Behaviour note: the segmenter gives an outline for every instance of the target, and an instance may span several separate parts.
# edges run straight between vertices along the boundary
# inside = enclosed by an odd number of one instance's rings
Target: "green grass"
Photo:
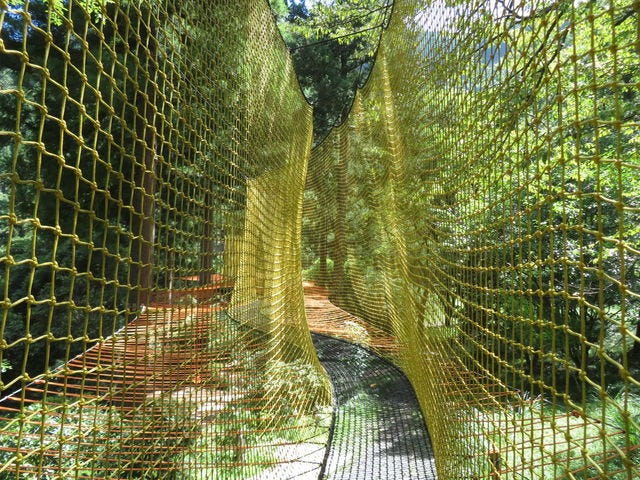
[[[478,463],[475,469],[482,475],[489,475],[488,453],[492,451],[499,452],[503,469],[509,467],[509,478],[530,480],[545,479],[558,479],[584,480],[599,478],[613,480],[627,480],[640,477],[640,398],[629,395],[626,410],[622,407],[622,396],[607,400],[605,406],[598,400],[592,400],[585,410],[586,414],[559,406],[544,406],[534,402],[522,408],[498,411],[477,415],[476,421],[485,431],[485,440],[474,446]]]

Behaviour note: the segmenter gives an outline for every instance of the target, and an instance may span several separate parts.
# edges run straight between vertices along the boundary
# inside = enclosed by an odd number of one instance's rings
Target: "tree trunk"
[[[130,277],[131,286],[139,289],[136,307],[148,304],[152,285],[152,269],[155,235],[155,224],[156,160],[155,106],[157,89],[154,79],[157,46],[153,26],[140,33],[141,43],[145,48],[139,48],[138,51],[147,51],[146,58],[141,59],[141,64],[137,73],[138,89],[136,96],[136,134],[137,138],[135,146],[136,160],[134,168],[134,185],[132,197],[133,214],[131,224],[133,236],[131,254],[133,260]],[[152,25],[151,12],[145,12],[147,25]]]
[[[144,140],[140,146],[142,163],[136,166],[135,180],[135,187],[132,204],[134,210],[132,226],[134,237],[132,248],[133,265],[131,279],[139,288],[139,293],[138,303],[142,305],[148,304],[150,291],[152,287],[152,266],[155,235],[155,202],[154,197],[156,188],[154,134],[151,125],[145,125],[140,128],[147,131],[141,136]]]
[[[335,236],[333,255],[333,259],[332,292],[339,300],[343,300],[347,293],[346,290],[345,266],[347,253],[346,240],[347,187],[348,189],[347,174],[347,164],[341,144],[339,148],[338,162],[336,171],[337,175],[336,207]],[[337,139],[341,143],[342,139]]]
[[[199,283],[203,285],[211,283],[212,276],[213,252],[213,204],[214,206],[212,195],[210,190],[205,191],[205,199],[203,217],[203,223],[204,221],[201,243],[201,262],[199,274]]]
[[[329,284],[328,271],[328,267],[327,263],[328,259],[327,225],[327,222],[326,218],[323,213],[321,226],[317,229],[318,235],[319,264],[319,286],[326,286]]]

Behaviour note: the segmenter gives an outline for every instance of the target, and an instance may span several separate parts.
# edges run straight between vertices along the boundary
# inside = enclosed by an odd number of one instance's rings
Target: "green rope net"
[[[311,110],[300,93],[289,57],[266,2],[250,0],[0,0],[0,386],[0,479],[245,479],[316,478],[320,475],[331,419],[332,390],[311,343],[310,329],[362,343],[392,360],[407,373],[426,417],[440,479],[636,479],[640,469],[640,3],[630,0],[597,0],[512,2],[396,0],[369,83],[357,95],[348,119],[312,152]]]
[[[449,479],[640,479],[640,151],[639,106],[640,24],[639,3],[628,1],[431,2],[396,0],[390,26],[383,35],[372,77],[355,99],[349,118],[314,150],[309,167],[303,225],[303,266],[305,279],[326,292],[333,304],[353,314],[349,318],[336,311],[333,319],[311,327],[368,345],[395,360],[409,376],[422,406],[434,446],[439,477]]]

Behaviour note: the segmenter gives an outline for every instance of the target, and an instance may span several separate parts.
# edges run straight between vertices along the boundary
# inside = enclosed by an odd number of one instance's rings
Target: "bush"
[[[271,415],[285,420],[290,416],[312,414],[331,403],[330,396],[330,388],[325,377],[321,373],[315,365],[303,360],[296,360],[289,363],[277,360],[270,360],[267,365],[264,387],[267,396],[272,400],[269,405],[273,410]]]
[[[0,474],[0,479],[7,480],[20,478],[34,480],[47,480],[55,478],[76,478],[84,476],[108,475],[107,471],[113,467],[103,462],[103,457],[113,440],[110,432],[123,421],[114,408],[88,405],[69,404],[66,399],[60,399],[55,403],[36,403],[26,406],[21,414],[16,414],[14,418],[4,421],[0,428],[4,432],[0,439],[0,464],[9,467]],[[20,458],[13,452],[21,451]],[[17,470],[26,473],[16,474]],[[91,441],[91,447],[86,445]]]
[[[317,282],[329,280],[320,278],[320,259],[316,259],[312,265],[302,271],[302,276],[303,280]],[[330,278],[333,272],[334,264],[332,259],[328,258],[327,261],[327,274]]]

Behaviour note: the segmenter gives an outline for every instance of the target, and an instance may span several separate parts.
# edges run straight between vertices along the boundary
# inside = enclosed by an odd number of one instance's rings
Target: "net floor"
[[[330,444],[322,478],[329,480],[370,480],[374,479],[405,480],[415,479],[424,480],[436,479],[434,459],[428,433],[412,387],[401,371],[381,357],[366,349],[354,344],[322,335],[314,334],[313,338],[320,360],[329,374],[334,387],[336,407],[335,418]]]

